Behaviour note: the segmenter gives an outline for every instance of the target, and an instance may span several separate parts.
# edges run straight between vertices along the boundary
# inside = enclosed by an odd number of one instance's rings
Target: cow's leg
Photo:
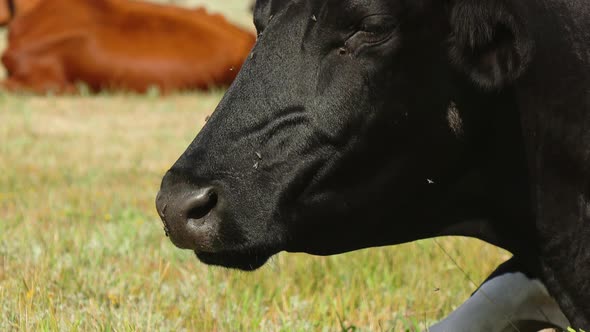
[[[26,90],[26,87],[23,86],[22,83],[14,79],[10,78],[1,81],[0,84],[0,89],[4,91],[17,92]]]
[[[28,82],[12,78],[8,78],[1,82],[0,83],[0,90],[12,92],[33,92],[42,94],[50,92],[71,94],[77,92],[77,87],[73,84],[63,84],[59,85],[53,84],[48,84],[48,82],[43,83],[43,82],[32,84]]]
[[[472,295],[467,301],[443,320],[429,328],[429,332],[461,332],[475,331],[498,332],[518,331],[523,332],[535,332],[545,328],[554,327],[564,329],[570,324],[553,298],[549,295],[544,285],[538,280],[524,272],[517,258],[513,257],[498,267],[488,278]]]
[[[541,246],[541,271],[544,283],[568,316],[573,328],[579,329],[590,330],[590,185],[588,181],[590,175],[581,175],[575,171],[577,167],[588,173],[587,161],[582,165],[576,165],[576,160],[567,159],[565,150],[575,151],[576,147],[557,147],[553,146],[546,149],[555,148],[558,152],[545,152],[556,154],[549,157],[543,157],[546,164],[543,170],[539,172],[543,178],[544,186],[537,192],[538,198],[537,224],[539,231],[539,242]],[[574,137],[569,139],[576,139],[580,130],[588,131],[584,126],[563,126]],[[561,170],[555,170],[561,165]],[[578,149],[583,149],[581,144]]]
[[[22,91],[26,92],[47,93],[49,92],[62,93],[76,92],[75,86],[68,78],[64,69],[64,65],[62,60],[58,54],[46,55],[39,56],[39,55],[22,54],[8,51],[3,55],[2,60],[8,72],[8,78],[2,84],[2,88],[11,91],[17,92]]]

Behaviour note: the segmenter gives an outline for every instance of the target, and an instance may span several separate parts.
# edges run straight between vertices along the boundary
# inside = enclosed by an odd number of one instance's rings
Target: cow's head
[[[398,243],[439,234],[454,221],[478,216],[463,204],[469,201],[466,178],[485,167],[490,134],[494,129],[490,121],[495,101],[502,99],[502,90],[520,76],[529,60],[531,47],[518,9],[508,0],[258,0],[254,19],[260,35],[250,57],[206,125],[164,178],[156,204],[172,241],[179,247],[194,250],[202,262],[244,269],[256,269],[275,253],[283,250],[316,254],[331,254],[372,246]],[[442,217],[443,209],[454,209]]]
[[[39,3],[40,0],[0,0],[0,26],[7,25],[16,15],[20,15],[25,13],[30,10]]]
[[[4,1],[0,1],[0,26],[3,26],[8,24],[11,19],[14,15],[15,11],[14,5],[14,1],[10,0],[2,0]]]

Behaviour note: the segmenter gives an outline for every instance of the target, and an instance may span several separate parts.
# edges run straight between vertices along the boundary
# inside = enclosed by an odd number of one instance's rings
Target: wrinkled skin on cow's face
[[[494,99],[487,97],[497,77],[476,84],[452,62],[449,43],[452,28],[449,24],[450,10],[444,1],[409,1],[312,0],[306,1],[258,1],[254,14],[259,36],[250,58],[206,125],[165,177],[157,201],[170,237],[177,246],[194,250],[202,262],[249,270],[258,268],[272,255],[282,250],[327,255],[373,246],[398,243],[444,234],[462,234],[478,236],[494,243],[496,230],[486,224],[468,224],[469,220],[501,218],[507,222],[527,217],[527,211],[511,207],[510,214],[498,208],[492,217],[486,207],[510,204],[525,206],[520,200],[505,203],[526,188],[526,177],[521,168],[490,170],[496,163],[490,141],[497,139],[497,147],[505,143],[494,132],[494,120],[501,117],[504,122],[503,133],[517,138],[519,134],[518,118],[510,114],[510,99],[499,92],[494,92]],[[512,140],[503,149],[504,162],[522,165],[520,145]],[[185,201],[194,202],[193,196],[199,196],[197,208]],[[499,243],[509,248],[512,243]]]

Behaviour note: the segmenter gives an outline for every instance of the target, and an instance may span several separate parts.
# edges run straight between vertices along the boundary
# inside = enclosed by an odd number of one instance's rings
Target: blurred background
[[[417,331],[443,317],[463,302],[498,264],[509,257],[508,253],[478,241],[459,238],[443,238],[384,248],[376,248],[330,257],[316,257],[300,254],[280,254],[259,271],[247,273],[206,266],[198,262],[191,252],[177,249],[165,236],[154,206],[154,199],[163,175],[195,136],[223,94],[224,86],[201,89],[190,89],[162,94],[156,89],[141,91],[91,91],[85,87],[74,93],[0,91],[0,331],[136,331]],[[223,14],[229,22],[247,31],[253,31],[249,0],[159,0],[163,4],[187,7],[204,6],[211,12]],[[7,49],[7,26],[0,29],[0,51]]]

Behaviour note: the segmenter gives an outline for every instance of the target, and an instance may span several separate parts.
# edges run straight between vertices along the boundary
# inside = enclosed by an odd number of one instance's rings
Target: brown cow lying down
[[[255,35],[227,22],[222,16],[209,14],[203,9],[190,10],[177,7],[127,0],[103,0],[83,1],[61,0],[44,0],[24,15],[17,15],[9,25],[8,47],[1,59],[9,76],[1,85],[10,91],[55,92],[77,92],[76,83],[83,82],[93,91],[105,89],[116,89],[143,92],[155,85],[163,92],[175,90],[199,89],[230,84],[237,73],[255,41]]]
[[[28,11],[36,5],[40,0],[0,0],[0,26],[4,26],[8,24],[13,17],[17,15],[20,15]]]

